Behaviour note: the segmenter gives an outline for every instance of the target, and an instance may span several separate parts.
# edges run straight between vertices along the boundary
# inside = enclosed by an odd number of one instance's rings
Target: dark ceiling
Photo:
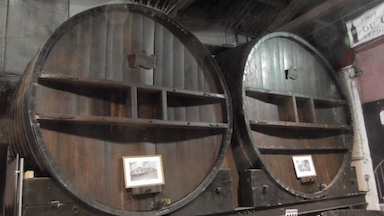
[[[278,31],[284,31],[293,33],[300,36],[309,42],[319,50],[331,63],[336,69],[351,64],[353,60],[353,54],[351,49],[349,49],[345,26],[345,22],[358,16],[362,13],[383,2],[383,0],[132,0],[141,4],[145,4],[154,7],[163,11],[182,24],[189,30],[196,30],[203,31],[213,25],[217,25],[221,26],[223,30],[233,32],[239,35],[244,35],[252,39],[256,39],[268,33]],[[211,52],[217,52],[221,50],[214,47],[210,47]]]

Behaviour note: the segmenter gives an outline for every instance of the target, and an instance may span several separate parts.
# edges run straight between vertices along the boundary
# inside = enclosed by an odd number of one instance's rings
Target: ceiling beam
[[[292,0],[286,8],[278,14],[278,15],[269,25],[264,33],[265,34],[266,34],[275,30],[279,27],[288,22],[307,4],[308,0]]]
[[[286,3],[281,1],[282,0],[255,0],[261,3],[275,7],[281,9],[283,9],[288,6],[287,5]]]
[[[170,0],[168,4],[168,9],[166,10],[166,14],[172,17],[173,16],[175,16],[179,10],[181,10],[185,9],[191,5],[195,0]]]

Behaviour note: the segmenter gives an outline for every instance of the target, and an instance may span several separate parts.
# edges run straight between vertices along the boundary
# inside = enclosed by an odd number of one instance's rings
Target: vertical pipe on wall
[[[5,70],[5,53],[6,39],[7,25],[9,6],[9,0],[6,0],[4,18],[4,22],[3,37],[3,41],[1,53],[2,54],[0,60],[0,67],[1,65],[0,71],[2,74]]]
[[[17,203],[16,201],[17,207],[17,216],[22,216],[22,201],[23,189],[24,171],[24,158],[20,158],[20,164],[18,170],[18,180]]]
[[[353,67],[349,66],[340,70],[338,74],[344,91],[348,100],[350,104],[352,115],[353,126],[354,132],[354,144],[352,154],[352,159],[351,166],[354,166],[356,168],[359,190],[367,192],[366,199],[368,204],[367,209],[370,210],[380,210],[377,190],[375,180],[367,135],[364,120],[362,107],[358,91],[356,85],[356,81],[354,78],[355,72]]]

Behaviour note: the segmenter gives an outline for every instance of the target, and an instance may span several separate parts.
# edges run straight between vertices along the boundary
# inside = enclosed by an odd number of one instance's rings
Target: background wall
[[[59,25],[69,18],[69,0],[52,0],[48,1],[38,0],[0,0],[0,206],[3,206],[3,202],[5,179],[6,175],[5,170],[7,150],[7,139],[5,136],[5,131],[8,130],[8,124],[6,120],[6,114],[10,97],[15,86],[28,64],[36,54],[38,50]]]
[[[384,158],[384,128],[380,120],[380,111],[384,109],[384,64],[383,60],[384,46],[384,39],[380,39],[356,50],[355,60],[353,65],[357,70],[357,87],[361,100],[365,124],[372,161],[373,169],[378,169],[379,164]],[[377,184],[382,185],[378,187],[379,199],[380,203],[384,203],[384,198],[380,194],[384,192],[382,188],[384,183],[382,178],[377,175],[376,174]]]
[[[1,22],[4,27],[3,32],[4,37],[2,39],[3,47],[1,56],[3,57],[1,68],[4,73],[15,74],[22,74],[26,66],[45,41],[53,32],[56,28],[68,18],[69,5],[67,0],[54,0],[46,1],[30,0],[26,1],[2,0],[6,8],[1,8],[8,17],[3,17]]]
[[[362,74],[357,78],[358,84],[358,88],[360,95],[362,103],[366,103],[376,101],[384,98],[384,64],[383,60],[384,46],[384,39],[381,39],[360,49],[356,50],[354,65]]]

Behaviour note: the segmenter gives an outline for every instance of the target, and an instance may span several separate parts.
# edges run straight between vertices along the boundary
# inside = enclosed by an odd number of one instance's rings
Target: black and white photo
[[[315,166],[314,165],[313,160],[311,155],[299,155],[295,156],[292,156],[292,158],[296,174],[297,178],[308,177],[312,176],[316,176]]]
[[[152,156],[143,156],[127,157],[123,157],[123,163],[125,184],[125,188],[130,188],[146,186],[155,185],[159,185],[164,184],[164,179],[161,155],[156,155]]]

